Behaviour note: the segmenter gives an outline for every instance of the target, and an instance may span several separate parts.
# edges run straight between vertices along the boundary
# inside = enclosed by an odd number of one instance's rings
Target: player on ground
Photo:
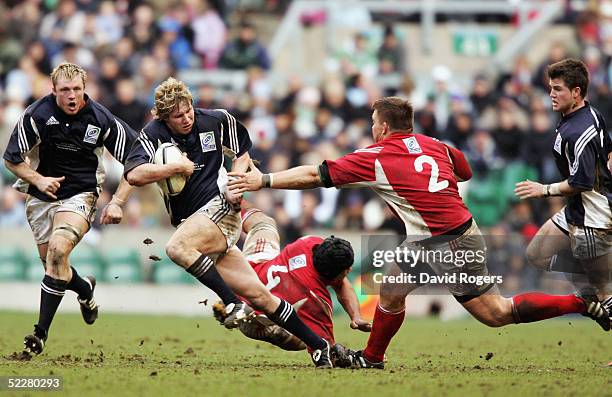
[[[299,306],[298,314],[302,321],[318,335],[335,345],[333,329],[333,306],[328,286],[333,288],[339,301],[351,319],[350,327],[366,332],[371,331],[371,324],[361,318],[359,304],[351,283],[346,276],[350,273],[354,258],[353,249],[348,241],[332,236],[325,239],[314,236],[307,236],[299,239],[280,250],[280,239],[275,220],[243,200],[242,227],[247,236],[243,248],[243,254],[255,271],[258,277],[274,295],[289,302],[295,307]],[[302,350],[307,347],[301,340],[272,322],[262,314],[250,321],[241,323],[239,328],[247,337],[268,342],[286,350]],[[217,304],[213,308],[216,316],[223,316],[223,312]],[[244,206],[252,207],[245,211]]]
[[[145,126],[130,152],[125,169],[125,175],[130,184],[140,186],[158,181],[176,174],[182,174],[190,178],[179,195],[163,197],[172,223],[177,229],[165,247],[168,257],[216,293],[226,305],[227,316],[223,324],[228,328],[233,328],[249,317],[252,310],[239,299],[232,289],[248,300],[255,308],[263,311],[273,321],[297,336],[313,349],[313,360],[317,367],[331,367],[329,356],[329,344],[302,323],[290,304],[271,295],[259,280],[235,245],[240,235],[240,196],[233,196],[226,191],[228,177],[224,167],[224,154],[233,158],[232,170],[243,171],[248,168],[250,159],[248,152],[251,143],[247,129],[225,110],[194,109],[192,96],[185,84],[170,77],[155,89],[154,120]],[[181,164],[153,164],[157,146],[168,142],[175,143],[185,155]],[[223,269],[223,279],[217,268]],[[221,255],[224,260],[217,261]]]
[[[98,317],[98,308],[92,295],[97,281],[91,276],[81,278],[69,262],[69,255],[90,228],[96,209],[96,204],[105,177],[102,158],[105,147],[118,160],[124,164],[130,147],[138,135],[127,124],[112,115],[106,108],[89,98],[84,92],[87,74],[80,66],[70,63],[62,63],[51,72],[52,93],[35,102],[26,109],[13,131],[4,155],[6,167],[19,178],[14,187],[28,195],[26,201],[26,216],[32,230],[45,271],[41,286],[41,295],[39,319],[32,335],[27,335],[24,340],[25,350],[37,354],[43,351],[51,323],[66,290],[71,290],[77,293],[83,319],[88,324],[93,324]],[[122,207],[129,195],[131,188],[123,177],[113,198],[103,210],[101,217],[101,224],[119,223],[123,216]]]
[[[459,151],[427,136],[413,133],[413,106],[402,98],[390,97],[378,100],[373,104],[372,135],[376,143],[333,161],[327,160],[318,166],[302,166],[272,174],[262,174],[254,167],[248,174],[240,173],[232,174],[240,179],[229,183],[234,193],[258,190],[263,187],[279,189],[303,189],[323,186],[350,187],[366,186],[371,188],[381,196],[405,225],[408,238],[402,245],[408,249],[424,249],[445,254],[459,251],[486,252],[484,238],[458,193],[457,181],[471,178],[471,170],[463,154]],[[521,294],[510,298],[503,298],[494,282],[484,282],[480,285],[459,282],[446,285],[459,302],[477,319],[488,326],[497,327],[509,324],[536,321],[571,313],[581,313],[594,319],[606,330],[610,329],[609,313],[597,302],[576,295],[554,296],[538,293]],[[355,354],[355,365],[365,368],[384,368],[383,358],[386,349],[403,322],[407,294],[417,288],[418,284],[390,282],[391,278],[384,278],[380,288],[380,297],[367,347]],[[458,268],[452,263],[432,261],[427,264],[439,275],[463,272],[468,276],[485,277],[489,275],[486,262],[475,257]],[[386,268],[387,276],[398,276],[403,272],[396,263],[392,263]],[[587,309],[592,303],[599,307],[597,313],[588,313]]]
[[[585,100],[589,83],[588,69],[581,60],[568,59],[549,65],[547,71],[553,110],[563,115],[556,128],[557,136],[553,149],[558,168],[564,180],[560,182],[546,185],[531,181],[518,182],[515,192],[521,199],[554,196],[565,196],[569,199],[567,205],[547,221],[540,229],[527,248],[527,256],[531,263],[540,268],[554,270],[560,268],[576,273],[585,273],[592,288],[590,293],[597,296],[609,311],[612,306],[612,287],[610,277],[612,266],[612,175],[606,163],[612,153],[612,141],[607,131],[605,121],[601,113]],[[592,310],[598,310],[597,305],[592,305]]]

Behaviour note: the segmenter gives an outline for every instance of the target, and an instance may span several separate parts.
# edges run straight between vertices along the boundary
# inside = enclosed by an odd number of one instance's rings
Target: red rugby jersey
[[[387,138],[363,149],[359,149],[334,161],[326,161],[332,183],[337,187],[370,187],[382,198],[405,225],[407,236],[421,236],[425,238],[446,233],[460,226],[469,220],[472,216],[458,193],[456,171],[447,146],[439,141],[427,136],[418,134],[392,134]]]
[[[333,307],[330,293],[327,289],[327,285],[334,285],[328,280],[324,280],[318,273],[314,267],[312,250],[314,246],[322,243],[323,239],[312,236],[305,236],[286,246],[276,258],[259,264],[251,263],[260,280],[276,296],[293,304],[306,298],[306,301],[297,312],[300,319],[318,335],[334,344],[333,329]]]

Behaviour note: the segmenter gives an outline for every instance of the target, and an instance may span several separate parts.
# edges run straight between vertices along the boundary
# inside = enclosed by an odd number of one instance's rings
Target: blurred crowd
[[[465,151],[474,171],[474,178],[461,187],[464,200],[485,232],[505,237],[494,242],[505,256],[493,260],[491,268],[509,276],[533,272],[523,261],[524,246],[542,223],[563,205],[562,199],[519,201],[512,194],[515,182],[527,178],[547,182],[560,181],[551,152],[558,116],[550,111],[545,66],[568,56],[578,56],[586,62],[592,76],[588,98],[608,119],[612,121],[612,100],[610,96],[612,43],[612,12],[600,7],[564,16],[563,22],[575,28],[576,46],[555,42],[544,61],[535,65],[527,55],[519,57],[508,71],[497,75],[475,72],[463,86],[450,68],[442,64],[431,69],[429,89],[423,90],[408,67],[409,54],[397,25],[384,23],[375,37],[367,32],[357,32],[347,47],[332,52],[326,64],[335,66],[314,86],[298,76],[288,77],[280,89],[267,77],[273,62],[249,15],[241,15],[234,1],[179,0],[161,1],[39,0],[0,1],[0,145],[3,149],[18,118],[28,104],[50,92],[49,72],[63,60],[80,64],[89,71],[86,92],[138,131],[149,120],[155,86],[165,78],[187,70],[237,70],[246,72],[247,82],[245,92],[232,92],[208,83],[192,87],[197,107],[226,108],[249,128],[254,145],[250,155],[261,162],[261,169],[272,172],[303,164],[316,164],[371,144],[371,103],[381,96],[398,95],[411,98],[415,107],[415,130],[447,142]],[[368,189],[343,190],[320,189],[309,191],[261,191],[248,197],[278,221],[284,241],[291,241],[313,228],[362,231],[389,230],[403,234],[403,226]],[[155,187],[139,188],[126,206],[124,224],[135,227],[168,226],[167,216]],[[26,225],[22,195],[7,187],[15,178],[0,165],[0,227],[8,228]],[[103,207],[119,181],[122,168],[108,157],[106,189],[98,204]],[[261,1],[263,8],[276,11],[286,8],[287,1]],[[382,86],[375,82],[387,75],[399,76],[400,84]],[[317,23],[318,13],[302,17],[305,26]]]

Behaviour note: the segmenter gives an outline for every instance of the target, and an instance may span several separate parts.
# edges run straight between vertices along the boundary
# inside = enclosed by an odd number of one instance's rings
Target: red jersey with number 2
[[[333,307],[330,293],[327,289],[327,285],[335,285],[329,281],[322,279],[314,267],[312,250],[314,246],[322,243],[323,239],[313,236],[307,236],[299,239],[285,247],[278,256],[271,260],[257,264],[250,263],[264,285],[270,290],[273,295],[285,300],[292,305],[305,299],[303,304],[297,313],[301,320],[318,335],[326,339],[330,344],[334,345],[333,328]]]
[[[455,167],[449,153],[449,148],[443,143],[428,136],[417,134],[392,134],[387,138],[366,148],[357,150],[334,161],[326,161],[333,185],[337,187],[370,187],[384,200],[405,225],[407,236],[421,236],[425,238],[446,233],[462,225],[470,219],[471,215],[458,193],[457,180],[455,173]]]

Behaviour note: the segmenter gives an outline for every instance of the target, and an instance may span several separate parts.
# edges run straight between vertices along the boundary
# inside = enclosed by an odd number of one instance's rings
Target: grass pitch
[[[612,358],[611,333],[605,333],[593,322],[577,317],[565,317],[559,320],[494,329],[488,328],[470,319],[446,322],[435,319],[421,320],[407,319],[388,352],[389,361],[385,370],[315,370],[305,352],[285,352],[263,343],[246,339],[237,331],[226,331],[209,318],[115,315],[103,314],[94,326],[84,326],[79,315],[60,314],[56,317],[45,352],[29,361],[19,361],[12,353],[20,352],[23,336],[32,329],[36,314],[0,312],[0,376],[33,376],[60,375],[64,381],[63,395],[85,396],[92,395],[120,396],[127,395],[154,396],[312,396],[333,395],[338,396],[475,395],[559,395],[612,396],[612,368],[606,365]],[[345,317],[336,318],[337,341],[353,348],[365,346],[367,334],[351,330]],[[0,391],[0,396],[17,394]],[[36,390],[22,395],[37,395]]]

